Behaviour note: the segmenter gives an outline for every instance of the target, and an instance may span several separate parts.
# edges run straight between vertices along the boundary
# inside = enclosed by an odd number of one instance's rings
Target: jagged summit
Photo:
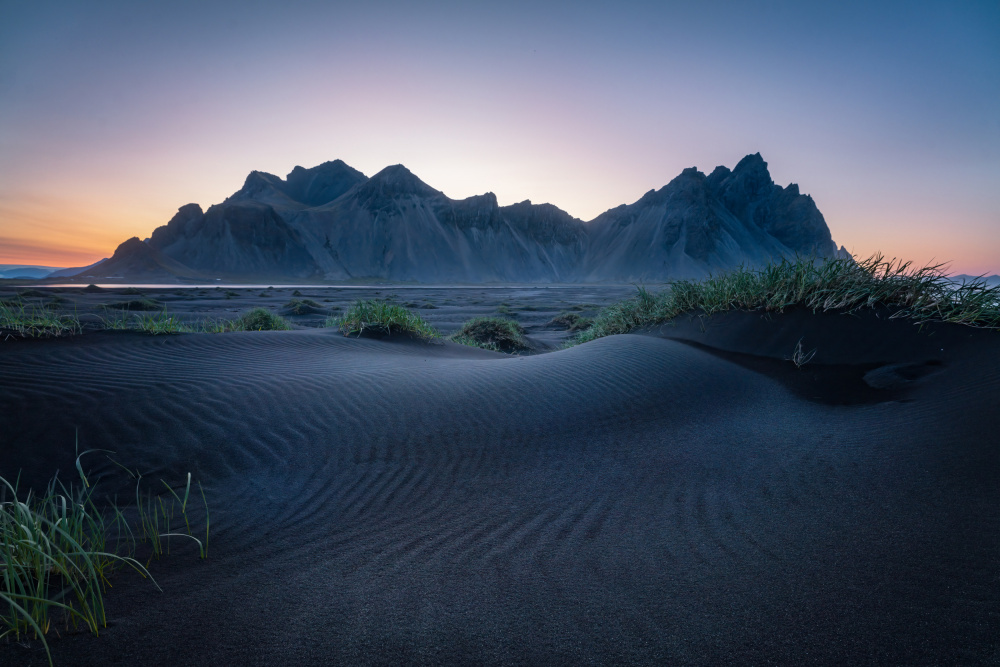
[[[242,188],[227,199],[224,203],[233,203],[243,201],[252,201],[289,207],[310,208],[324,205],[336,199],[367,179],[363,173],[352,168],[340,160],[334,160],[309,169],[297,166],[290,172],[285,180],[270,173],[259,171],[252,171],[247,177]]]
[[[369,180],[358,187],[358,193],[367,195],[392,198],[407,195],[411,195],[427,197],[443,196],[443,194],[426,184],[403,165],[397,164],[385,168],[373,176]]]
[[[707,176],[695,167],[687,168],[661,188],[648,191],[635,202],[610,209],[587,223],[550,204],[534,204],[529,200],[501,207],[492,191],[455,201],[421,180],[403,165],[390,165],[370,178],[337,159],[308,169],[297,165],[284,179],[263,171],[251,171],[239,192],[204,212],[198,204],[183,205],[166,225],[155,229],[147,243],[132,238],[99,267],[105,275],[118,270],[124,279],[180,279],[202,277],[242,280],[347,280],[360,277],[422,282],[651,282],[701,277],[741,265],[755,265],[797,254],[825,257],[839,256],[824,219],[813,200],[792,183],[784,188],[774,183],[759,152],[742,158],[732,170],[720,165]]]

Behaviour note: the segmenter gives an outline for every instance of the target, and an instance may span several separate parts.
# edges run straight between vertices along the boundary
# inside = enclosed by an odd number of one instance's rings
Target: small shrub
[[[49,295],[42,291],[34,289],[30,289],[18,293],[18,296],[22,298],[43,298]]]
[[[507,318],[491,317],[478,317],[465,322],[457,333],[452,335],[451,340],[461,344],[471,346],[508,353],[520,352],[530,348],[524,338],[524,329],[520,324]]]
[[[299,297],[303,296],[302,292],[299,290],[297,289],[292,292],[292,296],[295,297]]]
[[[230,299],[234,298],[239,296],[240,295],[236,292],[231,290],[228,290],[224,292],[224,294],[225,298]]]
[[[104,291],[104,289],[95,284],[90,284],[83,288],[82,289],[83,292],[91,293],[95,293]]]
[[[337,326],[345,336],[353,334],[360,335],[368,331],[385,334],[408,333],[423,338],[434,338],[439,335],[429,324],[418,315],[397,304],[391,304],[384,300],[357,300],[342,317],[332,317],[327,320],[326,326]]]
[[[136,288],[132,287],[129,287],[121,290],[120,294],[127,295],[143,295],[144,293]]]

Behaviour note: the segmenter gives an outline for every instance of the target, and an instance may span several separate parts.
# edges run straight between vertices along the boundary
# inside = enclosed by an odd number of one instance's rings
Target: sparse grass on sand
[[[13,336],[19,338],[45,338],[80,333],[83,329],[78,319],[73,316],[59,315],[43,307],[33,306],[29,308],[22,304],[16,303],[0,303],[0,341],[8,336]]]
[[[502,352],[511,353],[527,350],[529,346],[524,338],[524,328],[518,323],[510,319],[499,317],[477,317],[465,322],[459,330],[451,336],[451,340],[461,344]]]
[[[154,311],[163,309],[163,304],[151,299],[144,298],[117,302],[107,304],[105,308],[120,310],[135,311]]]
[[[325,326],[338,328],[345,336],[353,334],[360,335],[367,331],[385,334],[408,333],[424,339],[436,338],[440,335],[421,317],[402,306],[384,300],[376,299],[374,300],[358,300],[353,303],[343,316],[327,318]]]
[[[312,309],[323,309],[322,305],[314,300],[306,298],[301,299],[297,298],[294,298],[284,305],[285,308],[291,311],[291,314],[296,315],[309,314]]]
[[[578,312],[568,311],[564,311],[552,318],[546,325],[567,329],[570,333],[584,330],[590,327],[594,319],[581,316]]]
[[[665,322],[685,312],[702,311],[707,314],[730,310],[759,310],[779,312],[788,307],[801,306],[817,311],[853,312],[868,308],[884,308],[892,311],[891,318],[907,318],[917,323],[946,322],[984,328],[1000,328],[1000,287],[989,287],[985,281],[975,280],[959,285],[951,280],[938,264],[915,270],[910,263],[876,254],[866,260],[836,259],[816,262],[810,259],[782,260],[757,270],[741,268],[700,281],[677,281],[666,291],[654,294],[639,286],[636,297],[608,306],[597,315],[591,328],[580,333],[570,344],[576,344]]]
[[[226,323],[225,331],[255,331],[278,330],[291,330],[291,326],[284,318],[262,307],[256,307],[242,314],[237,318]]]
[[[217,320],[209,319],[194,325],[187,324],[177,316],[168,313],[164,310],[155,314],[130,314],[127,310],[115,313],[110,313],[103,318],[103,325],[106,330],[138,331],[155,335],[164,334],[193,333],[222,333],[236,331],[288,330],[293,327],[283,318],[262,307],[258,307],[246,312],[233,320]]]
[[[169,540],[173,537],[191,540],[198,544],[200,558],[207,558],[209,527],[208,508],[203,489],[201,494],[205,509],[205,531],[204,542],[193,534],[187,505],[191,494],[191,474],[183,486],[183,497],[161,480],[169,493],[168,499],[140,488],[141,477],[127,470],[136,482],[136,506],[122,509],[113,504],[103,510],[94,502],[94,489],[83,472],[80,458],[95,449],[78,454],[76,466],[81,482],[80,487],[66,486],[55,477],[50,481],[43,496],[38,496],[30,490],[22,494],[17,484],[0,477],[0,570],[3,576],[0,591],[0,637],[19,641],[33,637],[41,640],[52,665],[51,655],[45,636],[61,622],[66,629],[84,626],[96,635],[108,624],[103,600],[111,574],[120,567],[127,566],[152,580],[147,569],[152,559],[169,552]],[[149,555],[145,567],[136,558],[140,543]],[[183,520],[182,532],[174,532],[173,524]]]

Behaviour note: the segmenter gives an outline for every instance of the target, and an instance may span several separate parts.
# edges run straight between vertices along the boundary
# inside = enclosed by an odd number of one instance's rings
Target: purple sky
[[[338,158],[369,175],[398,162],[453,199],[493,190],[503,205],[519,201],[550,202],[585,220],[665,184],[686,167],[732,166],[747,153],[761,152],[778,184],[796,183],[816,200],[837,242],[863,257],[877,251],[922,263],[952,260],[952,271],[973,274],[1000,272],[1000,2],[807,3],[751,2],[562,3],[388,2],[61,2],[0,0],[0,263],[82,265],[106,257],[128,236],[146,237],[189,201],[208,207],[236,191],[253,168],[278,174]]]

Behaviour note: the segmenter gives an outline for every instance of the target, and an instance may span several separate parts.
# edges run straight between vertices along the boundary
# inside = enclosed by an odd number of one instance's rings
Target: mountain
[[[609,210],[590,223],[591,243],[583,263],[586,279],[594,281],[612,281],[660,280],[667,277],[700,277],[742,264],[759,265],[767,263],[771,258],[797,254],[830,258],[838,253],[825,221],[811,197],[800,194],[796,184],[783,188],[773,183],[762,157],[758,153],[744,157],[732,171],[720,165],[707,177],[695,168],[688,168],[660,190],[651,190],[635,203]]]
[[[53,267],[34,265],[5,265],[0,265],[0,279],[15,279],[19,278],[34,279],[39,279],[49,276],[52,272],[61,270],[61,267]]]
[[[812,199],[793,184],[783,188],[774,183],[760,154],[745,156],[733,170],[718,166],[709,176],[690,167],[659,190],[652,190],[632,204],[616,207],[585,223],[553,205],[524,202],[501,207],[492,192],[455,201],[427,184],[401,165],[389,166],[370,178],[337,159],[307,170],[298,166],[284,179],[264,172],[252,171],[238,192],[204,212],[198,204],[185,204],[167,224],[156,229],[145,243],[131,238],[109,259],[86,272],[132,280],[222,279],[235,281],[330,280],[369,279],[426,282],[653,282],[703,276],[742,264],[761,265],[776,257],[800,255],[827,257],[839,255],[824,219]]]
[[[99,262],[83,272],[79,276],[95,280],[126,279],[132,282],[174,282],[178,279],[203,280],[205,276],[169,257],[134,236],[118,246],[112,257]]]
[[[104,258],[90,265],[82,267],[75,267],[57,270],[52,272],[47,276],[48,278],[67,277],[88,277],[88,271],[97,267],[108,260],[108,258]]]

